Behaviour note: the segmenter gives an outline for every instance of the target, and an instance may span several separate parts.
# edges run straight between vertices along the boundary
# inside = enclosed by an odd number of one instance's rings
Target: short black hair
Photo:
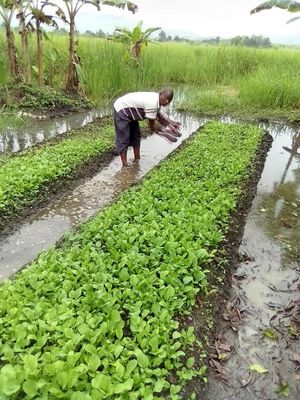
[[[169,100],[169,102],[172,101],[173,97],[174,94],[173,89],[169,88],[164,88],[158,93],[161,95],[165,95]]]

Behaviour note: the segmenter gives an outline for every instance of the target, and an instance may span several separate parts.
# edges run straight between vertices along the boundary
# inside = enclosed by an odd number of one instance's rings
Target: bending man
[[[148,125],[152,133],[158,132],[160,128],[156,123],[156,119],[163,125],[167,125],[176,129],[181,125],[160,113],[160,107],[168,105],[173,99],[173,89],[164,89],[159,92],[137,92],[129,93],[117,99],[114,103],[114,120],[116,135],[116,149],[121,158],[123,167],[127,165],[127,151],[129,146],[133,146],[134,158],[136,160],[140,159],[140,133],[139,120],[148,119]]]

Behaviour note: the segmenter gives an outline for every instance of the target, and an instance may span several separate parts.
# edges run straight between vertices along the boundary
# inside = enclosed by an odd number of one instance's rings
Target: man
[[[140,133],[139,120],[148,119],[148,126],[152,133],[158,133],[164,136],[161,132],[162,128],[156,124],[156,119],[163,125],[168,127],[175,132],[180,128],[180,123],[173,121],[160,113],[160,107],[168,105],[173,99],[173,89],[162,89],[159,93],[153,92],[137,92],[129,93],[117,99],[114,103],[114,120],[116,135],[116,149],[121,158],[123,168],[127,166],[127,151],[129,146],[133,146],[134,160],[140,160]]]

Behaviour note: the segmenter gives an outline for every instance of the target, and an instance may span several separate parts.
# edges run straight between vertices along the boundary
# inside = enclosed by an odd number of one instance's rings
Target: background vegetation
[[[203,113],[216,114],[225,113],[285,117],[295,120],[299,119],[300,91],[299,73],[300,57],[299,48],[273,47],[265,37],[237,37],[227,41],[217,40],[207,43],[196,43],[168,38],[164,31],[160,31],[157,42],[150,41],[151,29],[143,31],[141,21],[132,31],[125,29],[118,31],[119,43],[114,36],[107,38],[101,28],[95,36],[88,32],[75,38],[77,31],[73,32],[73,55],[70,57],[70,36],[65,28],[43,35],[42,64],[39,65],[37,38],[32,34],[27,34],[30,71],[30,81],[24,73],[24,49],[22,36],[13,28],[14,45],[16,49],[17,69],[21,71],[16,80],[12,79],[11,69],[8,63],[4,26],[0,33],[0,106],[10,106],[17,101],[19,107],[22,99],[22,107],[35,109],[41,106],[45,109],[56,105],[55,95],[52,90],[66,89],[70,92],[79,93],[92,101],[95,106],[110,102],[118,96],[128,91],[143,90],[155,90],[170,84],[182,93],[180,108]],[[45,86],[43,90],[32,88],[39,95],[32,101],[32,90],[27,88],[27,84]],[[264,3],[252,12],[274,6],[274,1]],[[69,100],[59,93],[58,99],[64,99],[63,106],[68,106]],[[11,94],[11,82],[17,89],[19,96]],[[135,11],[133,3],[123,2],[130,11]],[[66,20],[66,28],[71,24]]]

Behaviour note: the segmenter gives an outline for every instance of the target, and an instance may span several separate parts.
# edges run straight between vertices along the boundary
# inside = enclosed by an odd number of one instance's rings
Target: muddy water
[[[0,132],[0,153],[12,153],[24,150],[34,145],[62,134],[70,130],[82,127],[91,122],[96,118],[104,117],[111,114],[111,107],[103,107],[103,108],[86,112],[75,113],[59,118],[47,120],[37,120],[33,122],[28,126],[17,127],[7,127]]]
[[[136,163],[131,161],[128,168],[121,168],[119,157],[115,157],[111,162],[96,175],[79,186],[71,193],[63,196],[56,201],[33,216],[15,232],[0,242],[0,282],[14,273],[28,263],[35,259],[40,251],[48,249],[69,230],[74,226],[86,220],[115,199],[124,190],[140,180],[147,172],[155,166],[171,152],[185,139],[198,128],[201,122],[195,119],[174,113],[171,117],[182,122],[182,136],[177,143],[170,143],[157,135],[152,135],[143,140],[141,146],[141,160]],[[129,159],[134,157],[129,150]],[[202,123],[207,121],[203,119]]]
[[[211,377],[203,400],[225,400],[229,399],[250,400],[300,399],[300,345],[299,341],[300,327],[300,151],[300,132],[291,128],[275,125],[267,128],[273,135],[274,141],[266,162],[252,207],[248,216],[240,252],[242,261],[232,280],[231,300],[224,309],[224,319],[228,318],[228,309],[237,308],[243,318],[235,318],[238,313],[237,309],[234,317],[229,315],[229,323],[224,320],[219,330],[221,343],[231,346],[232,353],[228,361],[220,363],[222,374],[217,378]],[[257,364],[269,371],[262,373],[254,372],[250,374],[249,366]]]

